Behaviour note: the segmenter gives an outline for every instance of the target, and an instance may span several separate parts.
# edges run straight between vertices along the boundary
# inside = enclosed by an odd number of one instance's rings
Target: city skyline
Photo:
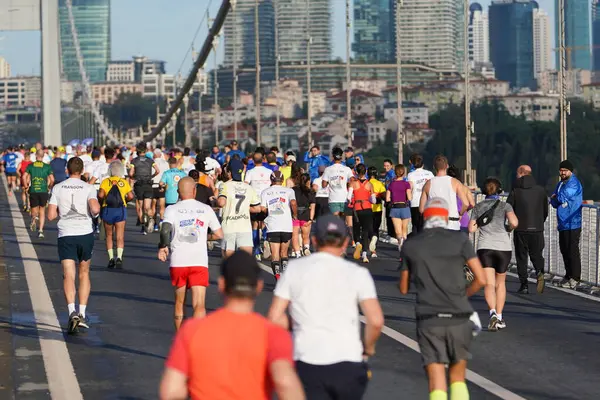
[[[112,16],[111,27],[113,60],[130,59],[135,55],[144,55],[153,59],[161,59],[167,61],[167,73],[177,74],[182,64],[181,73],[186,75],[191,64],[191,54],[186,56],[195,31],[206,10],[206,3],[201,4],[193,0],[179,0],[181,8],[168,7],[166,0],[131,0],[126,2],[112,1]],[[0,37],[6,37],[0,43],[0,53],[11,65],[13,75],[40,75],[40,52],[35,50],[40,46],[40,32],[0,32]],[[331,0],[332,20],[332,58],[345,59],[345,0]],[[539,0],[540,7],[554,19],[554,0]],[[206,35],[206,27],[202,26],[195,43],[196,49],[200,47]],[[211,17],[215,15],[221,2],[213,1],[210,11]],[[223,62],[223,40],[217,50],[219,64]],[[480,0],[479,2],[486,11],[492,0]],[[212,55],[207,63],[207,69],[212,68],[214,62]],[[153,23],[155,29],[140,29],[139,26],[146,26]],[[555,47],[554,26],[552,22],[552,47]],[[22,49],[33,49],[25,54]],[[163,23],[156,23],[157,19],[162,19]],[[355,37],[352,31],[351,43]]]

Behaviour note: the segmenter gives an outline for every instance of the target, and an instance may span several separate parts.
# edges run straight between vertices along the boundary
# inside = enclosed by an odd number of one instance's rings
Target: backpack
[[[106,207],[111,208],[120,208],[124,206],[123,198],[119,189],[119,184],[122,184],[122,181],[118,180],[112,182],[112,186],[107,194],[105,199]]]
[[[487,210],[480,216],[476,219],[476,223],[478,227],[482,227],[487,225],[492,222],[495,210],[498,206],[500,202],[500,200],[496,200],[492,207]]]
[[[132,163],[135,168],[135,177],[136,181],[145,182],[152,180],[153,167],[154,161],[144,156],[135,158]]]

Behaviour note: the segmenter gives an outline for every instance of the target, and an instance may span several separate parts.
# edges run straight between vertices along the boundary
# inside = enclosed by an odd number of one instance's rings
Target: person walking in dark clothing
[[[518,274],[521,285],[517,293],[522,294],[529,294],[527,268],[529,256],[536,272],[537,280],[537,292],[542,294],[545,286],[544,275],[544,263],[543,250],[545,246],[544,235],[544,224],[548,215],[548,197],[544,188],[537,184],[532,174],[531,166],[521,165],[517,170],[517,179],[513,188],[508,197],[507,201],[513,208],[519,223],[513,235]]]
[[[574,168],[573,164],[567,160],[560,162],[559,171],[561,181],[557,185],[555,190],[550,199],[550,204],[557,210],[557,214],[559,237],[559,247],[562,254],[566,272],[564,277],[560,284],[562,288],[576,289],[581,278],[581,259],[579,245],[581,233],[582,218],[583,189],[580,182],[573,172]]]

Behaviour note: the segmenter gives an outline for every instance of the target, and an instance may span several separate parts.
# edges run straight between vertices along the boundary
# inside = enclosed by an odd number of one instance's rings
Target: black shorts
[[[267,241],[270,243],[286,243],[290,241],[292,237],[292,233],[290,232],[268,232],[267,235]]]
[[[6,178],[7,177],[16,177],[17,175],[17,173],[15,172],[9,172],[5,171]]]
[[[77,262],[86,261],[90,260],[92,257],[94,242],[94,234],[90,232],[90,234],[78,236],[67,236],[58,238],[58,252],[60,261],[67,260],[73,260]]]
[[[147,199],[152,199],[153,197],[153,192],[152,183],[142,182],[136,182],[133,188],[135,196],[138,201],[141,201]]]
[[[344,211],[344,216],[347,217],[353,217],[354,215],[354,208],[350,208],[348,205],[348,203],[347,202]]]
[[[343,362],[327,365],[315,365],[297,361],[296,368],[299,377],[303,385],[307,399],[331,399],[358,400],[362,399],[367,387],[370,377],[370,372],[368,364],[364,362]]]
[[[153,188],[153,197],[154,199],[158,199],[165,198],[165,190],[161,191],[160,188]]]
[[[462,360],[468,360],[470,357],[469,348],[472,340],[473,324],[469,319],[462,319],[456,324],[432,325],[430,320],[425,323],[417,323],[417,338],[424,366],[434,363],[441,364],[448,364],[452,365]]]
[[[265,220],[267,216],[268,215],[264,212],[261,212],[257,213],[250,213],[251,221],[257,221],[261,222]]]
[[[481,249],[476,252],[484,268],[494,268],[497,274],[501,274],[506,273],[511,260],[512,252],[510,251],[504,251],[485,249]]]
[[[38,207],[45,207],[47,203],[49,198],[49,194],[47,193],[30,193],[29,197],[30,199],[30,206],[31,208]]]

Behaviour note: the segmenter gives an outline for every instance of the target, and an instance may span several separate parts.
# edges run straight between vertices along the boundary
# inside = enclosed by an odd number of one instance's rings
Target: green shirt
[[[31,185],[29,191],[31,193],[48,193],[48,189],[47,178],[54,173],[53,172],[50,165],[46,164],[41,161],[37,161],[27,166],[26,173],[30,174],[31,180]]]

